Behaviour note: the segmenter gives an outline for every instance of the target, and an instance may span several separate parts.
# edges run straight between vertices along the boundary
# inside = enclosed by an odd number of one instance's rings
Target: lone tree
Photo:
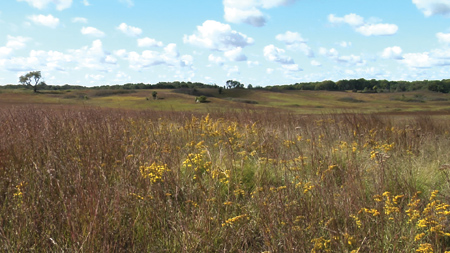
[[[157,98],[157,92],[155,91],[153,91],[152,94],[153,99],[156,100]]]
[[[28,87],[33,86],[34,91],[36,94],[37,90],[37,87],[42,76],[40,71],[33,71],[28,73],[25,75],[21,76],[20,75],[19,82]],[[32,81],[34,81],[34,85],[32,85]]]

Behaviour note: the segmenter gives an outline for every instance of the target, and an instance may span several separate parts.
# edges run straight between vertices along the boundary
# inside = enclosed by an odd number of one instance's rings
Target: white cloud
[[[450,60],[450,48],[446,48],[442,49],[437,49],[431,50],[431,54],[433,58],[438,59]]]
[[[237,47],[237,48],[229,50],[229,51],[224,52],[224,56],[230,60],[231,61],[246,61],[247,59],[247,57],[242,53],[242,49],[241,47]]]
[[[105,35],[105,33],[98,29],[93,27],[82,27],[81,32],[84,35],[88,35],[96,37],[104,37]]]
[[[350,55],[340,56],[337,58],[335,59],[339,62],[346,63],[352,65],[362,65],[366,63],[364,62],[360,56],[357,56],[352,54]]]
[[[193,65],[193,61],[194,61],[193,57],[190,55],[182,55],[180,58],[180,66],[183,67],[189,67]]]
[[[90,2],[89,4],[88,0],[84,0],[82,1],[83,5],[88,6],[90,6]]]
[[[425,16],[439,15],[450,16],[450,0],[412,0],[412,1],[416,6],[417,8],[423,12]]]
[[[248,68],[249,67],[259,66],[260,65],[259,61],[247,61]]]
[[[292,64],[294,64],[294,60],[290,57],[285,55],[285,50],[278,48],[273,45],[269,45],[265,47],[263,51],[266,59],[273,62],[277,62],[285,65]]]
[[[326,56],[330,58],[337,58],[339,55],[338,51],[336,49],[332,48],[328,50],[325,48],[321,47],[320,49],[319,47],[319,54]]]
[[[207,48],[212,50],[227,51],[239,47],[243,48],[244,47],[253,44],[254,40],[241,33],[238,32],[231,29],[230,25],[211,20],[207,20],[201,26],[197,26],[197,30],[195,34],[189,36],[185,35],[183,39],[184,43],[190,44],[201,47]]]
[[[431,57],[428,52],[424,52],[426,53],[412,53],[404,54],[404,58],[403,63],[410,67],[417,68],[429,68],[437,64],[436,60]]]
[[[75,23],[88,23],[88,20],[86,18],[80,17],[76,17],[72,19],[72,22]]]
[[[86,69],[104,72],[110,72],[117,67],[117,59],[105,50],[104,49],[101,40],[95,40],[91,46],[87,46],[74,50],[70,50],[66,53],[50,50],[51,51],[37,50],[31,50],[28,56],[24,57],[12,57],[4,59],[0,59],[0,68],[11,71],[29,71],[37,69],[44,71],[55,71],[66,72],[68,69],[73,70]],[[3,50],[0,46],[0,57],[2,54]]]
[[[85,79],[90,80],[99,81],[104,79],[105,77],[104,75],[96,74],[86,74],[85,77]]]
[[[340,46],[346,48],[351,46],[353,44],[350,42],[343,41],[339,43]]]
[[[12,53],[13,51],[13,49],[8,47],[0,47],[0,59],[8,58]]]
[[[128,52],[124,49],[121,49],[114,51],[114,54],[119,57],[121,58],[125,58],[126,59],[128,55]]]
[[[305,41],[301,36],[299,33],[295,32],[288,31],[283,34],[280,34],[276,35],[276,39],[285,43],[289,45],[299,43],[304,43]]]
[[[392,35],[398,32],[398,26],[394,24],[366,24],[357,28],[356,27],[356,31],[366,36],[373,36],[388,35]]]
[[[288,31],[283,34],[278,34],[276,37],[277,40],[283,42],[287,45],[286,48],[293,51],[299,51],[303,52],[306,56],[310,57],[314,57],[314,53],[311,48],[307,45],[305,40],[303,39],[299,33],[295,32]]]
[[[23,48],[26,47],[26,42],[30,40],[30,38],[19,36],[16,37],[8,35],[7,38],[7,42],[6,47],[11,49],[18,50]]]
[[[33,15],[28,17],[28,19],[32,21],[34,23],[39,25],[46,26],[52,28],[56,28],[59,24],[59,19],[50,14],[46,16],[42,15]]]
[[[364,65],[366,62],[360,56],[352,55],[354,54],[348,55],[340,56],[339,52],[334,48],[332,48],[328,50],[325,48],[320,48],[318,53],[329,58],[333,60],[338,63],[344,63],[350,65]]]
[[[364,18],[356,14],[352,13],[342,17],[338,17],[331,13],[328,17],[329,22],[333,24],[341,24],[343,23],[352,26],[355,31],[365,36],[372,36],[391,35],[396,34],[398,30],[398,26],[394,24],[374,23],[364,21]]]
[[[193,62],[192,56],[188,55],[184,55],[180,56],[175,43],[171,43],[164,48],[162,52],[147,50],[143,51],[142,53],[132,52],[127,53],[125,50],[119,50],[115,52],[115,54],[127,60],[128,60],[130,68],[137,71],[141,71],[157,65],[163,65],[177,67],[190,67]]]
[[[289,64],[285,65],[282,65],[282,67],[285,71],[290,72],[295,72],[302,71],[302,69],[297,65],[299,64]]]
[[[391,47],[385,48],[381,54],[381,57],[387,59],[395,59],[399,60],[403,59],[402,54],[402,50],[401,48],[397,46],[395,46]]]
[[[233,23],[246,23],[256,27],[264,26],[267,21],[267,19],[262,12],[261,9],[268,9],[280,6],[285,6],[293,3],[297,0],[248,0],[244,1],[240,0],[223,0],[224,8],[224,17],[226,21]]]
[[[357,27],[358,26],[360,26],[364,24],[364,18],[356,14],[352,13],[350,14],[348,14],[343,17],[338,17],[333,14],[330,14],[328,17],[329,22],[335,24],[345,23],[349,25]]]
[[[316,60],[312,60],[311,63],[312,66],[317,66],[318,67],[322,65],[321,63]]]
[[[212,54],[211,53],[208,57],[208,59],[209,61],[218,65],[223,65],[225,61],[225,59],[219,56],[216,56]]]
[[[142,29],[141,29],[137,27],[130,26],[125,23],[121,23],[117,28],[118,30],[122,32],[126,35],[132,37],[136,37],[142,34]]]
[[[231,66],[233,67],[228,67],[226,68],[227,72],[227,77],[236,76],[234,75],[239,75],[240,73],[239,67],[237,66]]]
[[[437,37],[440,43],[449,44],[450,44],[450,33],[442,33],[440,32],[436,34]]]
[[[156,40],[151,38],[145,37],[146,38],[139,39],[137,40],[139,48],[140,47],[162,47],[164,46],[162,42]]]
[[[267,74],[272,74],[274,71],[275,70],[271,68],[267,68],[266,71]]]
[[[8,59],[0,60],[0,66],[5,69],[11,71],[28,71],[36,69],[40,69],[44,71],[54,71],[52,70],[64,71],[64,65],[67,63],[72,61],[73,57],[69,55],[56,51],[31,50],[29,56],[25,57],[15,57]]]
[[[39,9],[43,9],[47,7],[46,6],[52,3],[56,5],[56,9],[60,11],[71,7],[72,1],[73,0],[16,0],[19,2],[27,2],[29,5]]]
[[[409,67],[414,68],[429,68],[437,66],[450,66],[450,51],[449,47],[444,49],[435,49],[428,52],[416,53],[412,53],[404,54],[403,56],[404,60],[400,61]]]
[[[84,68],[96,70],[104,72],[109,72],[117,66],[117,59],[114,57],[103,48],[103,44],[101,40],[98,39],[93,42],[91,47],[86,46],[76,50],[70,50],[71,55],[74,57],[74,61],[76,61],[77,65],[76,69]]]
[[[246,23],[256,27],[260,27],[265,25],[266,21],[266,19],[263,14],[260,10],[256,8],[252,8],[244,10],[242,9],[231,7],[226,7],[224,8],[225,12],[225,20],[232,23]]]

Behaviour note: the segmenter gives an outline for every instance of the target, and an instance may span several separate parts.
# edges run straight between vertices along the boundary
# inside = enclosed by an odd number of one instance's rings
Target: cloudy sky
[[[230,79],[257,86],[288,84],[299,82],[361,78],[372,79],[404,80],[445,79],[450,78],[450,0],[228,0],[0,0],[0,85],[18,82],[18,77],[30,71],[40,70],[47,84],[75,84],[87,86],[144,82],[151,83],[162,81],[194,81],[222,85]]]

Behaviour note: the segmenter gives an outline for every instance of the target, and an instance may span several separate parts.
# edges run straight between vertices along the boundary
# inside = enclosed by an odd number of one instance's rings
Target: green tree
[[[35,94],[37,91],[37,87],[42,76],[40,71],[33,71],[19,77],[19,82],[28,87],[34,86],[33,87]],[[32,85],[32,83],[34,80],[34,85]]]
[[[231,89],[238,88],[244,88],[244,84],[242,84],[238,81],[232,80],[228,80],[226,83],[227,88]]]
[[[155,91],[153,91],[152,94],[153,99],[156,100],[157,98],[157,92]]]

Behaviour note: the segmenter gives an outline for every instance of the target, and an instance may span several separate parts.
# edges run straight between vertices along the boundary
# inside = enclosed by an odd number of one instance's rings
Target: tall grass
[[[342,114],[313,116],[251,111],[211,112],[207,115],[194,115],[189,113],[146,111],[142,112],[87,108],[79,109],[49,107],[44,109],[31,106],[0,108],[0,251],[18,252],[29,251],[120,252],[124,251],[145,252],[214,252],[218,251],[247,252],[434,252],[449,250],[450,181],[449,132],[450,120],[417,115],[400,119],[379,115]]]

